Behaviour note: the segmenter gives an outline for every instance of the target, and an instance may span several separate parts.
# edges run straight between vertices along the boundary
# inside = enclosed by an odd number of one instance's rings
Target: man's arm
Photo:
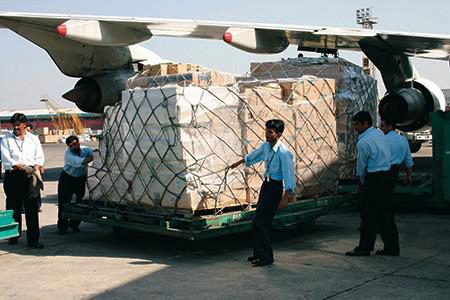
[[[412,183],[412,168],[414,164],[410,150],[409,145],[406,138],[404,138],[404,145],[406,149],[406,153],[404,161],[406,168],[407,166],[406,176],[404,180],[404,184],[407,185],[411,185]]]
[[[407,185],[411,185],[412,183],[412,167],[407,167],[406,176],[404,180],[404,184]]]
[[[8,140],[7,138],[3,138],[1,142],[2,160],[5,170],[20,169],[24,167],[24,165],[12,159],[11,154],[10,156],[11,151],[9,147]]]
[[[91,154],[89,155],[83,160],[82,164],[86,165],[91,162],[93,161],[93,155]]]
[[[356,176],[358,177],[360,185],[364,185],[365,181],[365,178],[367,170],[367,166],[369,155],[369,149],[370,151],[368,144],[364,143],[358,143],[357,146],[357,153],[356,172]]]
[[[44,172],[44,167],[43,167],[45,160],[45,158],[41,143],[37,137],[34,138],[34,142],[36,149],[35,156],[35,160],[34,169],[39,171],[42,175]]]
[[[265,144],[264,142],[261,146],[255,149],[249,154],[247,155],[242,159],[230,165],[230,168],[235,168],[242,164],[244,162],[246,166],[250,166],[264,159],[264,151],[263,146],[264,148]]]
[[[295,191],[296,182],[293,158],[292,154],[289,152],[281,153],[281,163],[282,173],[285,190],[279,205],[278,209],[286,208],[289,202],[293,202],[295,194],[294,189]]]

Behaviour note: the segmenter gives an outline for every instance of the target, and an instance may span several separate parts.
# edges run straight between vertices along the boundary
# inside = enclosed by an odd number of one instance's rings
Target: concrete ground
[[[450,214],[402,213],[397,216],[402,250],[400,257],[345,257],[344,252],[353,248],[358,240],[359,215],[356,211],[329,215],[320,218],[315,226],[307,226],[291,232],[276,232],[274,242],[275,264],[269,267],[255,268],[245,261],[251,249],[251,235],[247,233],[210,240],[191,245],[178,240],[146,234],[134,234],[126,239],[114,237],[111,228],[90,224],[81,224],[81,233],[56,234],[56,180],[61,169],[63,145],[46,145],[47,168],[45,189],[43,197],[43,210],[40,214],[41,228],[41,240],[46,246],[42,250],[28,249],[23,236],[15,247],[8,245],[6,241],[0,241],[0,299],[262,299],[450,299]],[[0,207],[4,208],[4,194],[0,194]],[[382,248],[382,243],[378,239],[376,248]]]

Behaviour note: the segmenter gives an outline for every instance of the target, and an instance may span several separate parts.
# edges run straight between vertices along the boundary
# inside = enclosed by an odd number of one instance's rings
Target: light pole
[[[373,30],[373,25],[378,23],[378,18],[373,16],[372,13],[372,8],[370,7],[368,8],[360,8],[356,10],[356,20],[357,24],[361,25],[363,29]],[[363,56],[362,63],[363,72],[368,75],[374,77],[375,73],[375,67],[366,56]]]

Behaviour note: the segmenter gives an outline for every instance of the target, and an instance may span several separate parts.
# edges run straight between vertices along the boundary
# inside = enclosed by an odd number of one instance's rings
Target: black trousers
[[[62,171],[58,183],[58,221],[57,226],[60,231],[65,231],[69,226],[72,228],[77,228],[81,222],[78,220],[68,219],[64,214],[64,209],[65,205],[71,201],[73,195],[77,196],[75,201],[80,202],[84,196],[85,190],[86,176],[78,177],[74,177],[68,174],[64,171]]]
[[[13,210],[13,218],[19,225],[19,233],[21,236],[22,216],[22,210],[25,209],[25,214],[27,229],[27,240],[28,244],[38,243],[40,235],[38,209],[38,197],[31,197],[30,195],[35,194],[31,185],[31,178],[29,178],[25,171],[19,170],[14,170],[12,171],[6,171],[3,185],[6,196],[6,209]],[[11,238],[13,240],[19,238]]]
[[[399,252],[399,243],[398,232],[394,217],[394,210],[392,200],[393,177],[391,171],[382,171],[380,172],[368,173],[366,179],[363,196],[360,203],[361,215],[360,237],[359,248],[366,251],[373,251],[377,233],[380,233],[384,246],[384,250],[391,252]]]
[[[252,222],[253,228],[254,242],[253,255],[261,260],[273,260],[273,251],[271,245],[272,223],[275,214],[282,197],[283,191],[283,186],[282,181],[271,180],[269,181],[264,181],[261,188],[255,214]]]

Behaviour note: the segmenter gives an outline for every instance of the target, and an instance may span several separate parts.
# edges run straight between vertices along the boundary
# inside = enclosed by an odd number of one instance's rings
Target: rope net
[[[286,124],[282,139],[294,155],[297,183],[297,199],[333,194],[337,193],[337,179],[353,176],[355,136],[351,127],[351,117],[358,111],[364,109],[375,115],[376,107],[376,81],[361,73],[361,68],[339,58],[300,58],[276,62],[252,64],[250,72],[241,77],[184,64],[166,64],[148,67],[129,80],[129,89],[122,92],[122,102],[105,109],[104,137],[100,142],[100,153],[89,170],[88,185],[90,200],[96,203],[113,207],[124,205],[125,209],[167,215],[219,214],[225,211],[250,209],[256,203],[264,172],[263,163],[247,168],[227,169],[229,165],[261,145],[264,141],[265,121],[272,118],[282,119]]]

